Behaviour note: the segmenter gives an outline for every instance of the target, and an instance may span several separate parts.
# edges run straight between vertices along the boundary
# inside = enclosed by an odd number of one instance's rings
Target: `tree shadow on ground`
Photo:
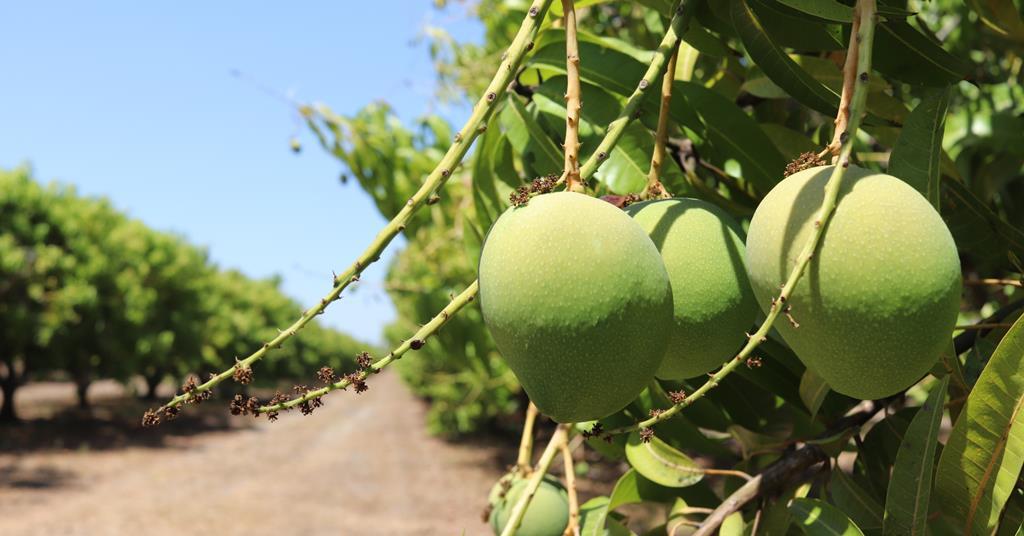
[[[15,454],[54,451],[106,450],[133,447],[164,448],[185,448],[185,442],[174,440],[211,432],[223,432],[245,429],[251,426],[251,419],[230,416],[223,400],[214,399],[201,406],[185,408],[177,419],[154,427],[142,428],[141,416],[152,403],[125,396],[105,399],[96,403],[90,409],[66,408],[56,410],[50,418],[38,418],[0,424],[0,454]]]

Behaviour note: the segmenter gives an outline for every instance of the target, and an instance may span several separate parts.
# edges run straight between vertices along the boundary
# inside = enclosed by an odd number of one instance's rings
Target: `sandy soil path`
[[[158,447],[137,444],[103,449],[64,448],[0,449],[0,535],[223,534],[265,535],[488,534],[480,515],[488,489],[500,474],[504,455],[494,446],[447,443],[427,435],[423,425],[423,409],[390,373],[376,376],[367,394],[335,393],[312,418],[291,412],[272,425],[264,420],[229,429],[162,440]],[[31,385],[19,397],[19,406],[32,405]]]

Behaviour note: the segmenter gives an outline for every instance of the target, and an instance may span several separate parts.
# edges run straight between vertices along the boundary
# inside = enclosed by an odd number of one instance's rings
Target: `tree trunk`
[[[76,379],[76,392],[79,409],[87,409],[90,407],[89,402],[87,397],[88,389],[91,383],[91,381],[87,379]]]
[[[0,422],[9,423],[18,421],[15,411],[14,402],[14,396],[17,385],[17,380],[12,377],[0,379],[0,392],[2,392],[3,398],[2,403],[0,403]]]
[[[156,373],[154,374],[144,376],[146,386],[146,390],[143,396],[143,399],[149,401],[156,399],[156,390],[163,377],[163,373]]]

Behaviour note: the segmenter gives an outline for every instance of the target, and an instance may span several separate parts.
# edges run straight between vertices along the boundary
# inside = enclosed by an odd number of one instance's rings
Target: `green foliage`
[[[165,377],[180,378],[232,366],[233,357],[261,343],[300,314],[299,305],[281,293],[277,279],[253,280],[236,271],[223,271],[211,264],[205,252],[174,235],[158,232],[118,212],[106,200],[82,197],[69,187],[39,185],[26,168],[0,173],[0,378],[6,393],[33,377],[45,377],[59,372],[73,378],[83,391],[94,378],[110,378],[127,381],[141,374],[151,389]],[[361,345],[343,334],[313,325],[268,361],[261,382],[279,378],[311,378],[318,365],[341,367],[351,364]],[[10,397],[5,396],[4,407],[6,419],[15,416]]]
[[[896,359],[834,378],[805,366],[775,331],[769,334],[750,360],[678,415],[652,426],[653,436],[588,437],[585,447],[631,465],[610,494],[582,505],[583,534],[626,534],[619,508],[639,501],[660,505],[670,528],[699,521],[740,486],[712,473],[673,489],[694,464],[761,474],[789,463],[809,445],[834,461],[832,478],[817,478],[809,463],[792,479],[728,517],[728,530],[750,530],[756,515],[767,534],[808,534],[961,533],[1014,533],[1024,516],[1019,457],[1024,450],[1016,405],[1024,388],[1016,382],[1022,357],[1014,331],[951,332],[953,296],[948,317],[927,344],[909,342],[912,325],[834,325],[830,333],[847,339],[817,349],[823,360],[890,340],[899,356],[928,351],[913,367]],[[889,172],[923,195],[952,233],[964,279],[1019,279],[1024,269],[1024,94],[1021,65],[1024,38],[1018,1],[881,2],[871,72],[867,73],[867,113],[863,129],[852,138],[854,164],[872,173]],[[749,228],[751,215],[801,153],[819,151],[831,141],[854,2],[827,0],[732,0],[688,3],[696,12],[681,49],[669,112],[669,156],[661,178],[670,192],[716,204]],[[405,232],[408,245],[389,270],[388,283],[402,319],[387,330],[395,343],[446,304],[448,295],[473,281],[484,235],[508,205],[509,194],[533,178],[561,172],[566,73],[563,31],[550,14],[508,96],[501,99],[467,163],[455,170],[438,203],[423,211]],[[519,389],[483,327],[478,308],[469,308],[440,331],[440,341],[399,365],[409,385],[430,400],[432,429],[449,433],[469,432],[521,409]],[[582,88],[581,159],[591,157],[638,83],[667,27],[674,1],[615,2],[578,1]],[[350,118],[335,118],[324,109],[309,115],[312,128],[390,217],[430,170],[450,136],[433,117],[412,134],[377,104]],[[482,0],[476,7],[486,32],[483,44],[459,44],[440,30],[430,30],[445,99],[478,98],[529,4],[519,0]],[[634,119],[587,185],[595,195],[636,193],[643,187],[659,111],[658,92],[648,90]],[[656,380],[625,409],[598,421],[605,430],[628,427],[672,406],[708,381],[702,377],[685,381]],[[1024,298],[1018,285],[972,285],[965,287],[956,324],[976,323]],[[915,269],[905,260],[920,252],[920,241],[910,241],[897,248],[891,268],[862,285],[880,289],[882,279]],[[898,377],[900,387],[854,393],[838,382],[880,383]],[[948,408],[957,426],[944,446],[937,428]],[[852,274],[879,255],[871,249],[845,263]],[[983,510],[966,526],[962,507],[978,497]],[[900,298],[905,284],[856,306]],[[785,270],[764,282],[766,296],[775,295]],[[871,403],[846,397],[845,393],[894,395]],[[890,245],[889,231],[853,235]],[[793,322],[812,324],[812,313],[795,306]],[[935,457],[941,458],[933,486],[927,483]],[[595,278],[592,266],[580,266],[578,278]],[[873,217],[884,222],[891,214],[879,211]],[[950,275],[958,268],[950,251]]]

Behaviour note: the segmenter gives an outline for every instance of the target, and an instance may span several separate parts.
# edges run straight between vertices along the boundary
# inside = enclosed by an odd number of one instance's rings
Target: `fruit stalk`
[[[476,104],[470,117],[459,132],[443,157],[421,186],[405,205],[377,235],[356,261],[343,272],[334,277],[332,290],[315,305],[304,311],[298,320],[233,367],[220,373],[190,392],[177,395],[163,406],[161,410],[177,407],[198,394],[208,391],[232,376],[236,367],[248,367],[265,356],[270,350],[278,348],[288,339],[293,336],[315,317],[323,312],[329,304],[339,299],[343,291],[371,264],[379,260],[381,253],[406,226],[407,222],[446,181],[465,156],[476,137],[486,129],[486,124],[495,106],[501,99],[510,83],[515,77],[519,66],[529,50],[533,48],[533,41],[553,0],[535,0],[485,92]]]
[[[875,27],[876,9],[875,0],[858,0],[848,54],[856,56],[856,69],[845,69],[844,77],[853,78],[849,111],[848,130],[840,136],[842,140],[839,159],[826,186],[824,200],[815,222],[815,229],[798,257],[796,265],[783,286],[779,296],[775,299],[764,321],[756,332],[748,337],[748,341],[738,354],[725,364],[700,387],[680,402],[652,417],[633,425],[610,430],[609,434],[625,433],[640,429],[645,429],[674,416],[714,388],[729,374],[746,361],[766,337],[780,314],[788,312],[786,303],[803,274],[813,255],[835,208],[843,176],[849,164],[856,132],[864,115],[871,65],[871,52]]]
[[[585,180],[590,177],[607,157],[622,135],[627,125],[639,115],[639,109],[646,90],[651,82],[661,76],[670,57],[677,48],[679,41],[689,26],[693,16],[693,8],[694,0],[680,0],[677,5],[669,27],[637,88],[631,94],[619,116],[609,124],[604,137],[595,151],[581,167],[581,177]]]
[[[665,72],[662,76],[662,86],[660,107],[654,147],[649,170],[647,186],[641,195],[641,199],[670,198],[671,194],[666,191],[660,180],[661,169],[665,155],[668,132],[668,126],[673,84],[679,52],[679,41],[677,41],[675,48],[670,58]]]
[[[528,506],[540,485],[561,445],[567,441],[569,432],[569,424],[559,424],[537,463],[533,468],[526,487],[518,499],[500,536],[512,536],[518,529]]]
[[[310,400],[319,398],[332,391],[346,388],[357,381],[363,381],[371,374],[377,373],[393,362],[399,360],[408,351],[414,347],[419,348],[432,336],[455,314],[468,304],[474,300],[479,288],[475,281],[457,296],[444,308],[426,324],[421,327],[412,337],[404,341],[384,357],[376,361],[364,370],[352,376],[348,376],[323,388],[309,391],[300,396],[278,404],[261,406],[257,411],[263,414],[288,410]]]
[[[526,475],[529,471],[532,458],[534,435],[534,425],[538,412],[536,405],[530,402],[526,412],[517,461],[517,470],[521,473]]]
[[[579,536],[579,504],[575,481],[575,469],[572,456],[572,450],[569,445],[569,440],[567,435],[565,439],[560,446],[560,449],[564,464],[565,483],[568,497],[569,507],[569,521],[563,536]]]
[[[577,33],[576,17],[573,0],[561,0],[564,16],[566,44],[566,59],[567,87],[565,96],[566,104],[566,129],[564,147],[564,174],[568,191],[582,192],[584,188],[581,182],[578,157],[580,145],[578,128],[582,104],[579,71],[580,60]]]

